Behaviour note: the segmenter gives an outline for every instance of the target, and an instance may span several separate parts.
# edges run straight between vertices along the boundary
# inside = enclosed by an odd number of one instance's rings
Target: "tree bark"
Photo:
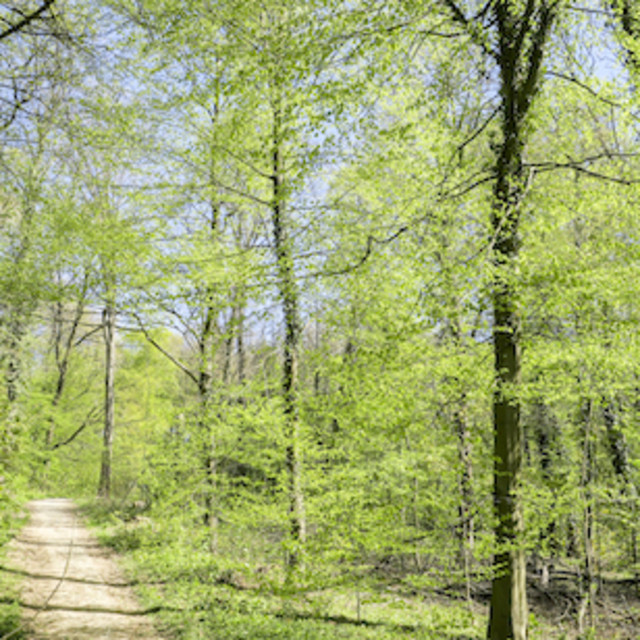
[[[10,407],[9,414],[12,415],[18,395],[18,391],[21,375],[21,350],[22,340],[24,336],[24,327],[20,316],[22,310],[10,310],[9,319],[7,326],[6,368],[5,374],[7,398]]]

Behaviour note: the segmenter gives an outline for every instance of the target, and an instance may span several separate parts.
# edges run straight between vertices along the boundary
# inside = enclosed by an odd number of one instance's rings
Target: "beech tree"
[[[492,640],[524,640],[527,636],[528,612],[526,594],[526,570],[523,534],[521,483],[523,444],[520,398],[521,370],[521,313],[518,302],[518,258],[520,250],[520,221],[525,203],[527,181],[523,157],[528,140],[527,124],[534,98],[540,89],[543,65],[552,27],[560,8],[558,1],[534,0],[522,3],[505,0],[487,4],[475,16],[464,6],[450,0],[443,0],[442,5],[452,19],[465,29],[471,41],[481,47],[492,60],[499,83],[499,137],[495,144],[495,158],[491,221],[493,336],[495,365],[494,418],[494,486],[496,547],[488,637]]]

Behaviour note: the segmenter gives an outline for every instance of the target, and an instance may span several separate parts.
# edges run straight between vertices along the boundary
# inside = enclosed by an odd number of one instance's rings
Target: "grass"
[[[354,585],[334,585],[320,590],[317,585],[284,594],[280,587],[281,575],[278,566],[261,567],[212,555],[176,526],[161,531],[151,520],[143,518],[134,523],[119,522],[107,508],[93,506],[88,512],[102,542],[123,553],[131,577],[136,581],[138,592],[145,606],[160,608],[156,618],[163,633],[179,640],[331,640],[336,639],[393,640],[479,640],[484,637],[486,621],[484,607],[477,605],[471,610],[461,601],[404,595],[372,580],[358,592]]]
[[[285,593],[282,588],[282,573],[277,562],[248,561],[240,544],[260,546],[265,541],[240,540],[237,532],[220,556],[207,552],[205,542],[176,522],[159,522],[143,517],[131,522],[122,522],[105,508],[93,511],[93,521],[100,524],[99,535],[102,542],[121,552],[144,605],[158,608],[157,619],[159,628],[166,637],[178,640],[350,640],[483,640],[486,636],[488,605],[485,598],[468,604],[454,594],[445,595],[427,587],[419,588],[362,574],[359,582],[337,582],[327,571],[306,577],[306,587]],[[576,595],[567,587],[559,583],[554,590],[542,594],[531,588],[530,640],[577,640],[576,616],[572,609]],[[637,624],[631,619],[637,614],[640,620],[640,598],[630,599],[626,590],[619,599],[610,590],[599,605],[598,630],[589,637],[611,640],[640,640]]]
[[[165,608],[160,614],[160,618],[174,637],[187,640],[198,638],[238,640],[288,639],[329,640],[333,638],[387,640],[406,638],[421,640],[475,640],[483,637],[482,616],[473,615],[464,606],[399,599],[382,593],[362,605],[359,619],[354,613],[355,594],[347,591],[332,590],[283,598],[262,592],[240,592],[232,586],[181,584],[173,583],[169,589],[146,589],[146,602],[157,604],[161,601]]]

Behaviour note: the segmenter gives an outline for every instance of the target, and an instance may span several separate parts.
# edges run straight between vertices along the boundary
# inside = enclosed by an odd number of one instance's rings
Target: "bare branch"
[[[591,95],[600,101],[612,107],[621,107],[620,103],[618,103],[601,95],[594,89],[574,76],[570,76],[557,71],[547,71],[546,75],[560,79],[574,84],[580,88],[586,91]]]
[[[640,183],[640,178],[636,179],[610,175],[599,172],[589,168],[588,165],[603,159],[625,159],[638,157],[639,153],[612,153],[606,150],[605,152],[578,160],[574,160],[570,158],[567,162],[557,162],[553,161],[534,163],[528,163],[523,166],[534,169],[538,173],[567,169],[572,170],[606,181],[628,186]]]
[[[448,7],[452,14],[454,19],[466,28],[469,24],[469,20],[458,6],[453,0],[444,0],[444,4]]]
[[[50,450],[52,451],[71,443],[87,426],[97,419],[98,416],[95,415],[98,410],[97,407],[93,407],[90,411],[85,418],[83,422],[77,430],[70,436],[66,439],[51,446]]]
[[[78,346],[79,345],[94,334],[98,332],[103,328],[103,324],[101,323],[93,328],[88,332],[82,336],[76,341],[74,346]]]
[[[48,8],[54,4],[55,0],[44,0],[43,4],[40,7],[30,14],[26,14],[23,18],[16,23],[12,25],[4,31],[0,33],[0,41],[21,30],[30,23],[36,19],[45,12]]]
[[[545,47],[550,29],[555,19],[557,12],[557,3],[554,2],[549,4],[545,2],[541,10],[538,27],[534,36],[526,78],[519,89],[518,105],[519,113],[521,116],[527,113],[530,105],[535,93],[535,88],[538,84],[538,78],[542,62]]]
[[[198,377],[184,364],[160,345],[150,334],[144,325],[141,319],[137,314],[133,313],[133,316],[137,322],[146,340],[183,372],[196,384],[198,384]]]

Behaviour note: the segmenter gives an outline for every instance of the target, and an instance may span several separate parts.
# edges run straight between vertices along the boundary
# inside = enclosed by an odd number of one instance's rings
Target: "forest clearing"
[[[640,2],[625,0],[9,0],[0,3],[0,487],[0,637],[109,637],[238,639],[399,638],[466,640],[638,640],[640,636],[640,104]]]

